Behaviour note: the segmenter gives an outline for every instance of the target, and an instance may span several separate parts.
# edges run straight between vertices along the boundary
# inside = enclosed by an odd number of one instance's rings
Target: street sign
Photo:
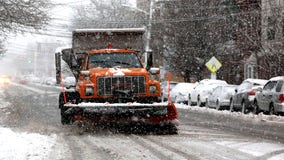
[[[205,64],[207,68],[212,72],[210,73],[215,73],[219,70],[222,65],[218,60],[218,58],[217,60],[214,56]]]

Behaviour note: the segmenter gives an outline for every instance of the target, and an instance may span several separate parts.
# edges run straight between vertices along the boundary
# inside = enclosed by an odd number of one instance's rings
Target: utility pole
[[[147,64],[148,53],[151,52],[153,51],[150,48],[151,32],[152,25],[153,11],[153,7],[154,3],[153,0],[150,0],[150,7],[149,16],[147,30],[145,50],[145,64]]]

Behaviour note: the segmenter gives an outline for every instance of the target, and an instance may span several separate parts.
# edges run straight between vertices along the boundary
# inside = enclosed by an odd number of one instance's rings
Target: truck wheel
[[[61,113],[61,123],[64,125],[68,124],[72,124],[73,122],[73,116],[65,113],[65,112],[67,109],[68,108],[64,107],[65,102],[64,101],[64,97],[62,93],[61,93],[59,97],[59,106]]]
[[[64,98],[62,93],[60,93],[59,98],[58,105],[59,103],[59,109],[61,109],[64,105],[65,101],[64,103]]]
[[[176,125],[170,124],[166,124],[164,125],[156,125],[152,126],[152,130],[155,134],[162,135],[171,135],[178,134],[178,129]]]
[[[74,120],[73,121],[73,116],[69,114],[66,114],[65,111],[68,110],[64,107],[62,108],[61,109],[61,123],[64,125],[72,124]]]
[[[164,126],[163,130],[164,128],[164,133],[171,135],[178,134],[178,129],[176,125],[172,125],[171,124]]]

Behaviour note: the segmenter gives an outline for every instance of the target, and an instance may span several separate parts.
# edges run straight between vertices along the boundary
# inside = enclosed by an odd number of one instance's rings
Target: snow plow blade
[[[178,117],[176,109],[173,103],[155,103],[151,104],[133,103],[128,103],[124,104],[120,103],[116,103],[112,104],[108,103],[80,103],[78,104],[65,104],[64,106],[66,109],[65,114],[67,115],[74,116],[74,121],[87,120],[91,120],[99,122],[103,121],[110,122],[118,122],[123,121],[127,122],[132,121],[139,121],[148,122],[152,124],[169,123],[172,121],[177,125]]]

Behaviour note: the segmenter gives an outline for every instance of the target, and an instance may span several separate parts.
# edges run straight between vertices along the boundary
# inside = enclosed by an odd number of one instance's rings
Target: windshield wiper
[[[132,65],[130,63],[118,61],[114,61],[114,63],[126,65]]]

